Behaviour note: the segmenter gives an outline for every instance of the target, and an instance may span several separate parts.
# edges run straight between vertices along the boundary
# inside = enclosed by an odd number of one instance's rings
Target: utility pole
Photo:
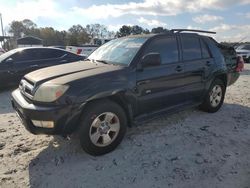
[[[2,14],[0,12],[0,15],[1,27],[3,39],[3,43],[2,46],[3,48],[4,40],[4,32],[3,27]]]

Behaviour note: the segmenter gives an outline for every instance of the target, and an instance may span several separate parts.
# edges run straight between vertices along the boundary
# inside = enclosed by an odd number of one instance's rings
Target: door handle
[[[61,60],[60,63],[67,63],[69,61],[65,60]]]
[[[13,71],[7,71],[8,74],[15,74],[17,72]]]
[[[38,65],[31,65],[30,68],[34,68],[38,67]]]
[[[146,80],[144,81],[138,82],[137,86],[138,85],[142,85],[150,83],[150,80]]]
[[[181,72],[183,70],[181,66],[177,66],[175,69],[176,72]]]
[[[207,66],[211,66],[212,64],[212,62],[208,61],[206,63]]]

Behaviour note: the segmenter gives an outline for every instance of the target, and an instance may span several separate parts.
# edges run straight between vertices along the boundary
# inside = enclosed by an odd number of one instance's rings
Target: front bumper
[[[81,110],[80,108],[73,105],[50,105],[52,106],[44,105],[35,105],[27,101],[20,92],[18,88],[12,92],[11,102],[13,107],[26,129],[30,132],[34,134],[51,134],[49,135],[62,134],[60,135],[72,133],[76,127],[80,116]],[[36,127],[32,122],[32,120],[43,121],[54,121],[54,128],[50,128]]]

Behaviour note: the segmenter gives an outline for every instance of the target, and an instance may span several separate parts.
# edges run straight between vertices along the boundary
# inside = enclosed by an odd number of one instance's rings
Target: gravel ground
[[[172,115],[162,117],[129,129],[127,134],[121,145],[113,152],[100,157],[93,157],[81,151],[77,138],[67,139],[43,135],[36,136],[29,133],[23,127],[11,108],[9,100],[11,91],[0,92],[0,187],[82,187],[161,187],[173,187],[198,188],[203,187],[250,188],[250,71],[249,63],[238,81],[232,86],[228,88],[223,107],[219,112],[212,114],[202,112],[194,108]]]

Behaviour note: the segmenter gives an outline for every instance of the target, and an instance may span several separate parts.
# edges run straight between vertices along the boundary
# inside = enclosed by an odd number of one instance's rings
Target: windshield
[[[2,54],[1,56],[0,54],[0,62],[1,64],[4,60],[18,51],[22,49],[13,49],[15,50],[11,50]]]
[[[103,45],[93,52],[88,58],[88,59],[98,61],[115,64],[121,64],[126,65],[130,64],[136,54],[145,41],[149,38],[146,37],[138,37],[134,38],[122,38],[113,40]]]

